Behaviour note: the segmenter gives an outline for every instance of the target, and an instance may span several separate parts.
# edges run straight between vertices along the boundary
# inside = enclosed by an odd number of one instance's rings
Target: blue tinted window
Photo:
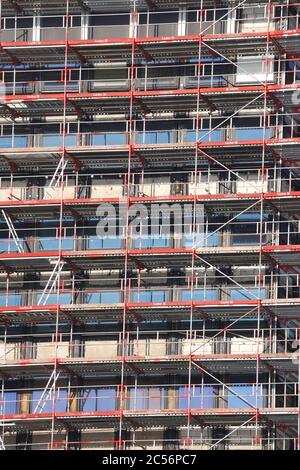
[[[214,408],[214,387],[210,385],[204,385],[203,387],[197,386],[192,386],[190,390],[190,408]],[[189,387],[179,387],[179,401],[178,406],[180,409],[188,407],[188,399]]]
[[[228,394],[228,408],[251,408],[251,405],[255,407],[256,405],[256,386],[252,385],[230,385],[230,389],[234,392],[240,396],[237,396],[233,393],[229,391]],[[262,407],[263,405],[262,387],[263,386],[259,385],[258,394],[258,407]]]
[[[100,389],[87,389],[82,393],[81,402],[81,410],[86,412],[87,411],[114,411],[116,408],[116,388],[102,388]]]
[[[4,414],[15,414],[17,410],[17,393],[12,391],[6,391],[8,392],[4,392]]]
[[[63,136],[54,134],[52,135],[44,135],[42,138],[42,146],[48,147],[52,147],[61,146],[62,144],[62,137]]]

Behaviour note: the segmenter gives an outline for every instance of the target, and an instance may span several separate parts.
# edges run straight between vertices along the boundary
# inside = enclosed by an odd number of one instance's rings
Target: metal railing
[[[33,28],[33,17],[20,18],[16,17],[2,17],[2,33],[1,38],[2,42],[54,40],[61,41],[65,39],[67,27],[69,39],[89,39],[138,37],[142,38],[164,36],[180,36],[204,34],[229,34],[241,32],[255,32],[268,31],[268,10],[266,5],[246,6],[239,8],[221,8],[197,10],[191,10],[184,12],[184,19],[179,21],[178,11],[159,12],[159,21],[156,13],[151,11],[147,13],[138,13],[133,21],[129,13],[120,13],[116,16],[94,13],[84,19],[81,15],[69,15],[67,26],[65,17],[59,16],[42,16],[39,27]],[[270,30],[281,29],[295,29],[299,21],[299,13],[297,9],[295,2],[288,11],[285,5],[271,5],[271,18]],[[230,15],[230,21],[227,17],[231,13],[235,13]]]
[[[150,360],[159,357],[179,356],[187,359],[191,353],[194,357],[203,356],[229,356],[236,355],[244,358],[251,356],[256,357],[257,353],[264,354],[290,355],[288,359],[296,364],[299,359],[299,330],[295,328],[283,329],[262,328],[259,332],[255,329],[232,329],[217,330],[208,328],[207,330],[194,330],[191,339],[187,330],[165,331],[145,331],[138,335],[134,332],[126,338],[124,342],[120,338],[120,334],[107,332],[106,334],[88,333],[76,333],[76,339],[70,339],[71,333],[61,333],[56,342],[53,335],[43,333],[37,334],[17,336],[12,335],[0,337],[0,360],[2,364],[18,363],[23,359],[31,360],[33,364],[52,362],[57,357],[64,359],[80,358],[85,361],[121,360],[122,356]]]

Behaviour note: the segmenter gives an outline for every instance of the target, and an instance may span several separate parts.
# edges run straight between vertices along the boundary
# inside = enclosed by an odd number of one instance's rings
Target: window
[[[16,413],[17,405],[17,393],[13,391],[8,391],[4,392],[4,414],[12,414]]]
[[[16,346],[15,355],[15,359],[19,360],[26,359],[32,359],[36,358],[37,352],[37,346],[36,342],[30,340],[26,340],[24,341],[20,341]]]
[[[127,79],[128,77],[128,71],[125,63],[123,67],[111,67],[104,64],[103,66],[95,66],[94,71],[93,69],[94,78],[100,80],[106,80]]]
[[[91,89],[95,91],[118,90],[129,90],[128,71],[126,63],[120,62],[113,65],[109,64],[95,64],[94,68],[91,73],[93,79],[90,83]]]
[[[41,27],[46,27],[44,28],[53,27],[55,28],[60,27],[60,28],[64,26],[64,17],[62,16],[56,17],[42,17],[41,20]]]
[[[31,17],[18,17],[16,21],[17,27],[18,28],[32,28],[33,26],[33,18]]]
[[[228,392],[228,408],[251,408],[251,404],[254,408],[256,405],[256,385],[230,385],[230,389],[236,393]],[[259,385],[258,394],[258,406],[260,409],[263,405],[263,396],[262,385]],[[240,396],[236,396],[235,393],[239,395]]]
[[[1,28],[2,30],[7,29],[14,29],[15,27],[15,19],[13,18],[3,18],[1,22]]]
[[[252,288],[247,288],[247,286],[246,285],[244,290],[243,288],[237,289],[231,289],[230,294],[230,299],[233,300],[243,300],[248,299],[252,300],[256,298],[257,297],[261,299],[262,301],[265,297],[265,291],[264,289]]]
[[[41,145],[45,147],[54,147],[61,146],[62,144],[62,136],[58,134],[53,134],[51,135],[46,135],[42,136],[42,140]]]
[[[182,300],[185,301],[192,301],[190,300],[197,301],[202,301],[207,300],[212,301],[217,299],[217,292],[215,289],[211,289],[207,288],[209,289],[194,289],[192,293],[191,290],[186,290],[182,291]]]
[[[274,56],[270,55],[267,60],[266,56],[246,56],[248,57],[238,56],[237,58],[237,62],[236,83],[240,84],[245,83],[270,82],[274,82]]]
[[[52,412],[53,406],[53,393],[48,394],[44,394],[44,390],[36,390],[32,392],[32,412],[37,411],[44,413],[48,413]],[[56,391],[55,400],[55,412],[66,412],[68,407],[67,390],[58,388]]]
[[[232,125],[234,129],[234,140],[260,140],[264,138],[264,135],[268,139],[270,136],[270,128],[266,127],[266,132],[264,131],[263,120],[258,117],[251,117],[243,118],[240,117],[233,119]],[[267,125],[270,125],[270,121]]]
[[[214,408],[214,387],[210,385],[204,385],[203,387],[194,385],[192,385],[190,391],[190,408]],[[188,397],[189,387],[179,387],[179,403],[178,405],[179,409],[187,408],[188,404]]]
[[[90,411],[114,411],[116,408],[117,399],[116,394],[116,390],[113,386],[112,388],[105,388],[85,389],[82,393],[80,399],[80,409],[85,412]]]
[[[139,292],[133,292],[133,297],[132,301],[135,302],[142,302],[140,303],[147,302],[163,302],[167,301],[168,291],[162,291],[164,290],[156,291],[146,290],[142,290]]]
[[[81,16],[71,16],[70,19],[70,27],[80,27],[81,25]]]
[[[245,20],[250,20],[255,21],[259,19],[265,18],[266,14],[265,15],[266,11],[264,6],[256,6],[252,7],[247,7],[242,10],[242,18]]]
[[[147,387],[143,388],[132,388],[128,390],[128,402],[127,406],[129,410],[160,410],[165,408],[164,404],[167,397],[167,393],[165,387]]]
[[[16,292],[14,293],[10,293],[7,297],[5,293],[2,293],[0,296],[0,306],[21,306],[22,304],[22,295]],[[16,246],[14,251],[17,251],[17,247]],[[11,249],[12,252],[12,246],[10,249]]]
[[[105,26],[109,25],[111,27],[121,25],[129,25],[130,23],[130,15],[126,14],[122,14],[116,15],[117,14],[113,15],[91,15],[90,18],[90,25],[93,26]]]
[[[149,19],[149,23],[152,24],[174,23],[178,23],[178,13],[176,12],[163,12],[159,13],[151,13]],[[140,21],[139,19],[140,24],[146,24],[147,22],[147,14],[140,14]]]

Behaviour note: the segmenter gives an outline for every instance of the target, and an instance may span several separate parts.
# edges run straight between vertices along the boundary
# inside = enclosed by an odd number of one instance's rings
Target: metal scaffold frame
[[[28,27],[24,38],[18,38],[18,18],[33,15],[29,1],[3,2],[0,12],[4,40],[0,41],[0,65],[6,95],[0,99],[0,139],[12,136],[12,149],[1,145],[0,160],[1,169],[0,188],[6,191],[0,198],[1,219],[0,234],[8,248],[0,253],[0,289],[5,303],[0,308],[0,375],[2,383],[0,399],[0,451],[9,448],[114,448],[118,450],[137,448],[221,449],[232,446],[258,449],[293,448],[300,451],[300,364],[291,345],[299,341],[299,316],[300,294],[294,294],[300,283],[299,242],[295,228],[299,223],[300,178],[299,173],[300,107],[293,103],[293,94],[299,92],[299,3],[262,1],[264,30],[238,32],[239,12],[248,7],[247,0],[222,2],[219,9],[206,0],[185,2],[196,14],[198,33],[187,34],[188,11],[180,2],[132,0],[123,7],[129,18],[129,37],[115,37],[103,19],[95,34],[85,17],[94,10],[89,1],[66,0],[65,12],[57,2],[51,0],[42,15],[62,17],[63,39],[29,39],[32,27]],[[168,247],[148,246],[141,236],[140,245],[133,245],[130,209],[136,204],[191,203],[192,219],[189,224],[192,241],[188,247],[174,238]],[[97,205],[105,203],[124,209],[123,225],[124,243],[117,248],[88,249],[88,232],[95,222]],[[126,61],[127,87],[104,91],[84,89],[97,60],[116,65]],[[168,85],[148,87],[152,67],[189,67],[195,64],[194,86]],[[48,53],[54,50],[61,64],[59,90],[40,91],[42,80],[20,82],[19,74],[51,64]],[[236,74],[248,75],[248,83],[220,85],[211,78],[209,87],[202,84],[208,61],[233,68]],[[94,131],[82,131],[87,123],[118,126],[124,122],[122,143],[91,144]],[[259,119],[260,138],[234,139],[234,121],[254,116]],[[255,226],[255,244],[213,245],[217,236],[223,240],[231,230],[239,239],[242,223]],[[198,175],[204,173],[209,188],[216,175],[225,174],[228,182],[243,185],[243,191],[215,192],[199,187]],[[178,35],[162,35],[155,14],[164,15],[173,2],[178,10]],[[147,177],[151,174],[154,189],[164,171],[175,178],[176,192],[167,194],[147,193]],[[173,118],[177,141],[147,143],[147,129],[154,133],[156,122],[160,122],[159,137]],[[123,191],[92,198],[94,173]],[[59,124],[60,145],[34,145],[46,128]],[[92,30],[95,37],[73,38],[77,11],[86,22],[82,31]],[[39,128],[32,133],[32,145],[14,146],[23,131],[38,122]],[[251,72],[240,58],[255,56],[262,57],[262,73]],[[146,288],[167,291],[163,300],[142,301]],[[198,238],[196,213],[200,203],[204,208],[204,236]],[[87,356],[83,337],[95,342],[96,354]],[[39,35],[45,28],[37,11],[32,18]],[[53,234],[47,239],[56,249],[43,248],[42,231]],[[277,83],[270,83],[270,62],[276,65]],[[81,85],[72,91],[72,74],[76,68]],[[103,0],[103,11],[117,13],[120,3],[111,3],[112,12]],[[32,188],[19,187],[25,178],[35,178]],[[244,176],[246,167],[258,174],[251,182]],[[216,282],[219,286],[220,300],[209,294]],[[77,126],[76,143],[69,144],[72,126]],[[112,291],[118,295],[118,302],[104,302]],[[104,396],[108,408],[98,409],[98,397]],[[159,393],[161,408],[148,405]],[[241,352],[232,351],[232,337],[241,346]],[[188,121],[192,119],[192,139],[188,140]],[[185,270],[184,284],[181,288],[178,272]],[[251,352],[242,350],[251,335]],[[93,303],[86,299],[100,293],[99,301]],[[144,429],[160,437],[144,438]],[[171,288],[163,282],[171,271]],[[166,336],[166,353],[158,352]],[[96,34],[107,26],[107,38]],[[191,180],[177,178],[186,171]],[[72,248],[66,247],[66,238],[72,238]],[[144,80],[144,90],[137,87],[138,80]],[[245,395],[243,387],[251,387],[251,395]],[[280,25],[277,30],[273,23],[275,14]],[[4,38],[13,30],[14,41]],[[192,185],[186,194],[182,189],[187,183]],[[274,138],[268,133],[271,126],[276,130]],[[186,130],[186,141],[177,139]],[[224,298],[228,291],[238,296]],[[14,298],[15,293],[22,300],[18,305]],[[232,28],[222,31],[226,21]],[[180,350],[178,337],[186,346]],[[290,62],[293,76],[286,71]],[[274,187],[269,190],[272,172]],[[265,298],[266,285],[271,293]],[[213,140],[222,131],[222,139]],[[13,17],[14,28],[8,26]],[[71,198],[70,181],[74,186]],[[114,286],[107,295],[107,286]]]

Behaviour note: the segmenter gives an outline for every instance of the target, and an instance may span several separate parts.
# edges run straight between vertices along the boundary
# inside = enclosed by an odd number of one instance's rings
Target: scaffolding
[[[72,0],[60,1],[2,0],[0,4],[0,337],[0,450],[99,449],[300,450],[300,362],[299,358],[300,254],[300,3],[287,0],[216,0]],[[114,236],[98,236],[99,206],[118,214]],[[136,207],[148,212],[142,226],[132,226],[132,214]],[[171,230],[167,236],[161,227],[166,219]]]

